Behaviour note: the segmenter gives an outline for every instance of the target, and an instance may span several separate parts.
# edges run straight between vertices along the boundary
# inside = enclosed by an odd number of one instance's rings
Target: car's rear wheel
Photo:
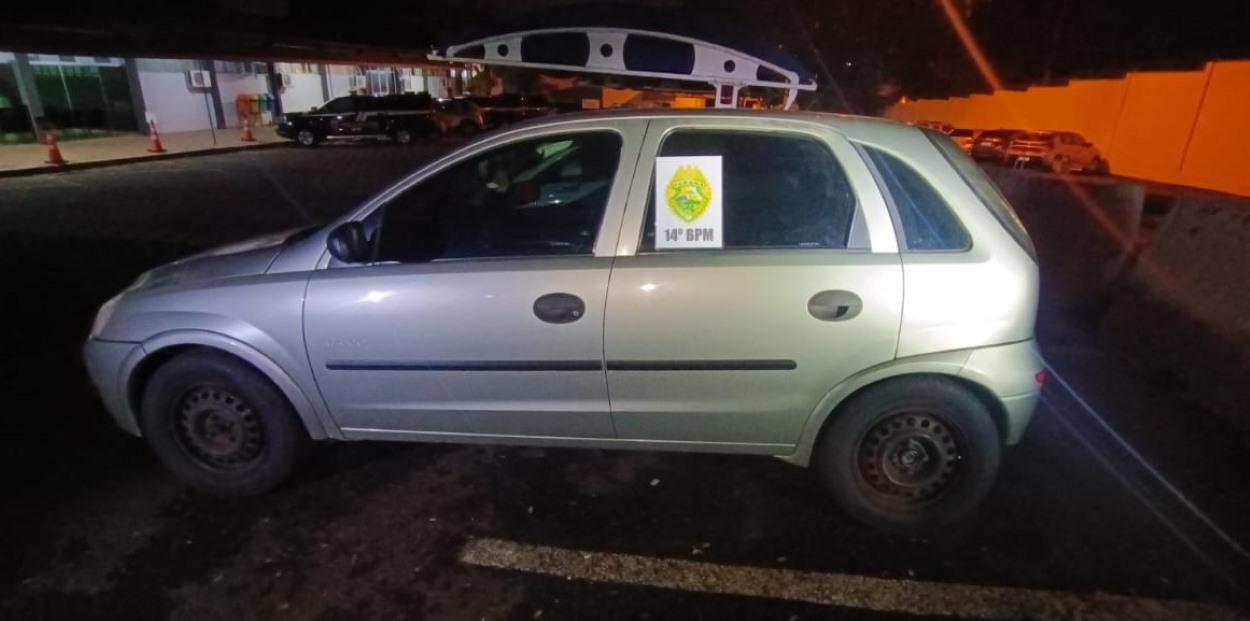
[[[199,490],[218,495],[251,495],[266,492],[280,484],[299,466],[312,443],[284,396],[261,374],[240,360],[220,352],[199,349],[179,354],[157,369],[145,388],[140,422],[143,433],[159,459],[179,480]]]
[[[1000,452],[999,432],[987,407],[975,395],[953,381],[935,376],[920,376],[888,380],[863,390],[836,413],[821,436],[814,465],[841,508],[851,517],[870,526],[905,533],[922,532],[963,519],[973,511],[991,487],[998,468]]]
[[[1110,173],[1109,165],[1106,160],[1100,157],[1096,157],[1092,162],[1088,170],[1091,174],[1100,175],[1106,175]]]
[[[1068,164],[1066,159],[1061,156],[1057,156],[1051,160],[1049,168],[1054,174],[1066,174],[1068,172]]]
[[[404,145],[410,145],[413,141],[413,135],[411,131],[407,129],[400,128],[395,130],[392,134],[392,137],[397,144]]]
[[[466,121],[460,124],[458,128],[459,133],[464,136],[471,136],[477,132],[479,128],[474,122]]]
[[[320,140],[317,134],[311,130],[307,129],[302,129],[296,133],[296,142],[302,146],[308,147],[315,146]]]

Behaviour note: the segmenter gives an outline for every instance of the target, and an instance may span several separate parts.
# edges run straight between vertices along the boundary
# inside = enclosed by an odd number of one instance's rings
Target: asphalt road
[[[264,498],[224,501],[187,492],[162,473],[142,442],[115,431],[88,386],[77,352],[95,308],[146,268],[208,246],[334,217],[447,147],[364,144],[237,153],[0,181],[0,246],[6,255],[0,374],[5,502],[0,509],[0,618],[9,619],[751,619],[1249,619],[1250,566],[1246,442],[1187,401],[1172,384],[1104,347],[1083,321],[1043,309],[1038,334],[1053,370],[1042,407],[1021,445],[1007,452],[998,484],[973,522],[928,538],[902,538],[860,528],[839,515],[811,474],[767,458],[361,443],[323,446],[295,482]]]

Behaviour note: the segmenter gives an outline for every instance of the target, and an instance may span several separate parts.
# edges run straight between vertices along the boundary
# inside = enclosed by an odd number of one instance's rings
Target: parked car
[[[445,134],[454,132],[464,135],[471,135],[487,128],[486,120],[482,109],[472,100],[465,98],[456,98],[454,99],[437,99],[434,103],[434,120],[440,131]]]
[[[966,153],[970,152],[975,141],[980,132],[979,130],[961,128],[957,128],[948,133],[951,139]]]
[[[1109,173],[1109,165],[1095,146],[1077,133],[1057,131],[1020,132],[1013,139],[1006,152],[1008,162],[1014,166],[1025,167],[1035,166],[1044,168],[1052,172],[1063,174],[1077,172],[1100,174]]]
[[[435,161],[328,225],[217,249],[151,270],[100,308],[84,350],[90,374],[118,426],[147,440],[160,460],[182,481],[213,494],[256,494],[287,480],[315,439],[461,442],[771,455],[817,471],[842,509],[863,522],[903,532],[932,527],[967,516],[991,487],[1003,448],[1020,440],[1039,397],[1044,368],[1033,340],[1039,270],[1028,234],[983,171],[942,134],[882,120],[829,115],[708,110],[605,112],[547,118],[508,128]]]
[[[973,143],[970,152],[971,157],[978,161],[997,163],[1002,164],[1007,162],[1007,150],[1013,139],[1021,130],[1009,129],[995,129],[981,132]]]
[[[293,140],[304,146],[313,146],[329,139],[354,139],[388,137],[401,144],[408,144],[417,139],[433,135],[438,130],[431,115],[431,103],[428,95],[412,94],[382,97],[358,96],[337,97],[305,113],[287,113],[280,118],[276,130],[279,136]]]
[[[471,98],[482,111],[486,127],[497,127],[537,117],[546,116],[556,112],[556,108],[550,104],[546,98],[540,95],[501,94],[496,96]]]
[[[936,130],[943,133],[949,134],[954,128],[950,123],[938,121],[933,121],[921,120],[912,124],[917,127]]]

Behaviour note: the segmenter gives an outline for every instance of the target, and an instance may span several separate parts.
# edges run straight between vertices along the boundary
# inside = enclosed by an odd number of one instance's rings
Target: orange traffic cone
[[[241,137],[241,141],[246,142],[251,142],[255,141],[251,128],[251,123],[250,118],[244,118],[243,132]]]
[[[68,162],[63,158],[59,149],[55,135],[50,130],[45,132],[45,142],[48,146],[48,158],[45,163],[53,165],[64,165]]]
[[[149,123],[150,132],[149,130],[150,142],[147,151],[153,153],[162,153],[166,152],[161,143],[154,120],[149,122]]]

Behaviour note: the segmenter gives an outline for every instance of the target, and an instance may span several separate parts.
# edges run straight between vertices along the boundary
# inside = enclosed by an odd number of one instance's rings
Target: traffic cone
[[[150,138],[150,143],[147,151],[153,153],[162,153],[166,152],[161,143],[157,129],[154,121],[150,121],[149,126],[150,130],[149,134]]]
[[[255,141],[251,128],[250,118],[244,118],[243,133],[240,141],[247,142],[251,142]]]
[[[59,149],[55,135],[50,130],[45,132],[45,142],[48,146],[48,158],[45,163],[53,165],[64,165],[68,162],[63,158]]]

